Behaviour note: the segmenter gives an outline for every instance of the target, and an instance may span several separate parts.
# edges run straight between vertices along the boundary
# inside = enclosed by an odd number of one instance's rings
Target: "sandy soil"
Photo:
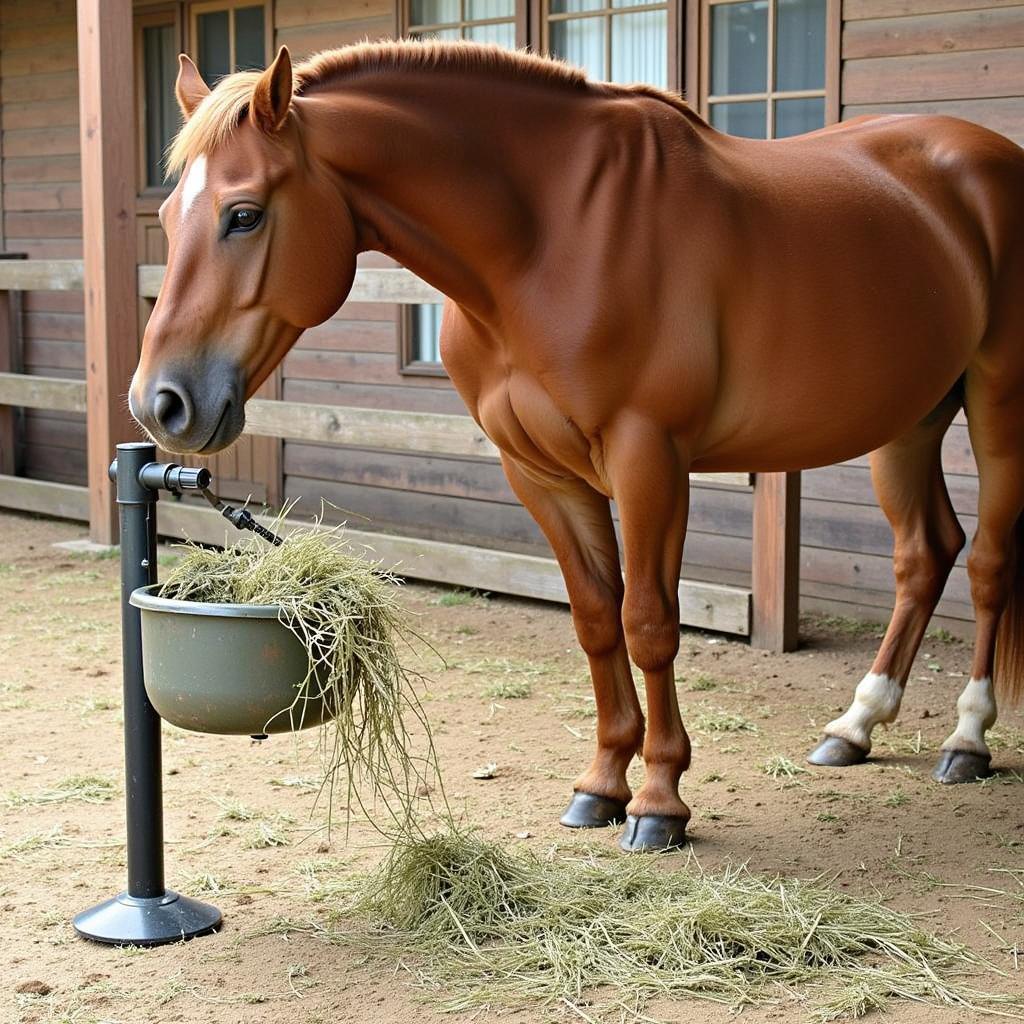
[[[51,543],[81,535],[77,525],[0,514],[0,709],[5,741],[0,757],[0,1022],[131,1022],[432,1022],[446,1020],[405,977],[303,930],[302,924],[322,920],[330,908],[310,900],[309,878],[329,879],[373,863],[383,852],[375,835],[357,824],[347,844],[337,830],[330,842],[317,830],[325,815],[313,809],[311,741],[276,738],[266,744],[166,730],[164,753],[168,885],[218,903],[226,918],[220,935],[144,952],[96,946],[76,938],[68,922],[75,913],[119,891],[124,879],[117,562],[56,552]],[[844,771],[815,769],[787,780],[770,778],[762,766],[776,754],[800,762],[826,721],[845,706],[877,643],[878,626],[821,620],[805,622],[803,647],[796,653],[775,657],[709,634],[685,633],[678,663],[680,697],[696,749],[683,794],[693,809],[692,848],[706,867],[747,860],[752,869],[801,876],[836,873],[836,885],[927,916],[930,928],[958,933],[1009,972],[989,988],[1024,990],[1011,948],[1024,949],[1024,881],[999,870],[1024,868],[1024,718],[1019,711],[1003,716],[992,742],[1000,774],[983,785],[942,788],[928,779],[940,742],[948,733],[968,662],[967,647],[946,637],[927,638],[897,727],[879,735],[872,764]],[[568,838],[557,823],[573,778],[590,757],[594,724],[585,667],[566,610],[527,602],[455,595],[438,588],[409,585],[403,599],[449,664],[423,663],[433,681],[427,704],[451,798],[488,836],[545,850]],[[716,1023],[730,1018],[724,1007],[695,1002],[656,1007],[661,1019]],[[967,1022],[971,1014],[900,1005],[890,1016],[899,1021]],[[743,1015],[753,1021],[807,1019],[806,1007],[787,1001]],[[545,1019],[539,1010],[476,1015],[478,1021]],[[751,729],[710,730],[719,711],[738,715]],[[97,776],[91,792],[65,786],[68,776]],[[496,779],[473,780],[472,771],[489,762],[499,766]],[[510,688],[530,691],[518,699],[490,695]],[[591,839],[612,848],[617,838],[610,830]],[[1004,891],[983,897],[971,884]]]

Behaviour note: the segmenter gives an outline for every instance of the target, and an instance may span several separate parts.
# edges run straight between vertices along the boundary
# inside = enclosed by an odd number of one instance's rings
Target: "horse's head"
[[[330,318],[347,296],[355,273],[356,233],[350,211],[330,170],[303,150],[301,114],[293,104],[293,75],[285,48],[264,73],[240,73],[225,79],[211,92],[190,60],[182,55],[176,93],[186,122],[170,153],[170,165],[182,172],[177,186],[162,206],[159,217],[170,242],[166,275],[145,333],[140,361],[129,392],[130,411],[164,449],[179,453],[219,451],[236,439],[244,427],[244,403],[273,370],[304,329]]]

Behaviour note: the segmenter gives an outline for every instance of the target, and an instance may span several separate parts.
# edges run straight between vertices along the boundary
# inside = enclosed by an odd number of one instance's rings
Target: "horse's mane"
[[[392,40],[372,43],[366,42],[316,54],[294,67],[292,94],[296,96],[306,95],[361,74],[404,69],[449,69],[455,71],[482,71],[510,79],[532,81],[578,91],[600,88],[613,93],[640,95],[662,100],[692,118],[698,117],[679,95],[645,85],[622,86],[591,82],[583,70],[561,61],[542,57],[526,51],[466,41]],[[244,70],[222,78],[185,123],[167,152],[168,175],[179,174],[189,159],[211,151],[226,140],[247,113],[254,86],[262,73]]]

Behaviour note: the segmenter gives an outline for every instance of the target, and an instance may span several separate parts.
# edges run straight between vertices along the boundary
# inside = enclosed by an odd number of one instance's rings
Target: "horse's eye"
[[[230,216],[228,227],[228,233],[249,231],[256,227],[262,218],[262,211],[254,208],[243,207],[233,210]]]

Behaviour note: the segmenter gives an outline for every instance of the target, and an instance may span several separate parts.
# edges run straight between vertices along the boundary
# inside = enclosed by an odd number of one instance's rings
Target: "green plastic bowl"
[[[200,732],[236,735],[254,735],[279,733],[317,726],[334,716],[327,701],[318,696],[322,683],[315,672],[310,678],[308,653],[294,634],[279,621],[277,605],[234,605],[175,600],[157,596],[160,584],[135,589],[129,602],[141,611],[144,681],[149,700],[163,719],[181,728]]]

